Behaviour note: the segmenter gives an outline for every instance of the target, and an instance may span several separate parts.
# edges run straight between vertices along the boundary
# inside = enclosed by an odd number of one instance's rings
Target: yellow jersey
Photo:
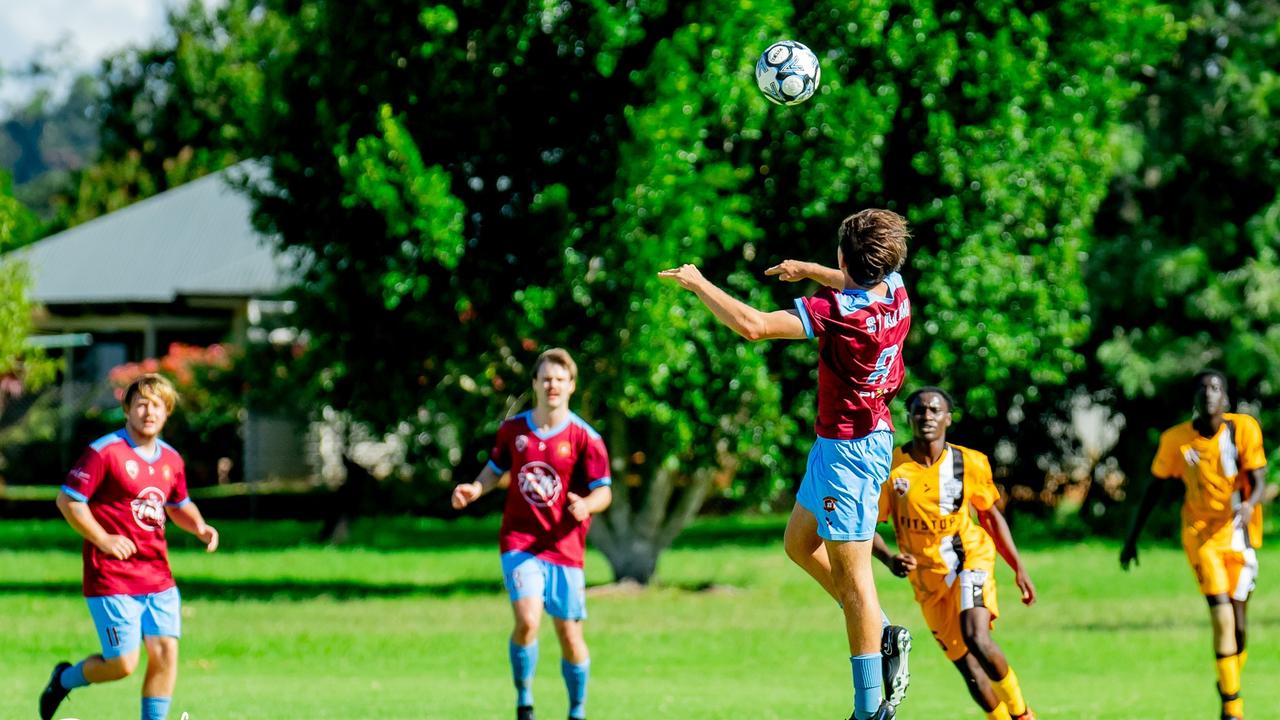
[[[988,458],[980,452],[949,443],[938,461],[929,466],[918,464],[903,447],[895,449],[889,480],[881,490],[879,521],[892,519],[900,552],[915,555],[918,568],[910,575],[918,598],[951,586],[960,571],[967,569],[994,570],[995,546],[991,537],[971,516],[971,509],[988,510],[999,500]]]
[[[1183,531],[1190,530],[1199,536],[1201,542],[1213,541],[1230,542],[1234,512],[1233,507],[1250,494],[1247,472],[1267,466],[1260,425],[1252,416],[1227,412],[1223,426],[1211,437],[1204,437],[1187,421],[1162,432],[1151,470],[1154,476],[1161,479],[1181,479],[1187,489],[1182,511]],[[1248,537],[1253,547],[1260,547],[1262,540],[1262,508],[1256,505],[1249,522]]]

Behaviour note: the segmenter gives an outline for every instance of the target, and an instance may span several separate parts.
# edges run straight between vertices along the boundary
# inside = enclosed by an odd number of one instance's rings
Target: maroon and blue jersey
[[[573,412],[558,426],[541,433],[534,427],[531,410],[506,420],[499,428],[489,465],[498,475],[511,471],[500,535],[501,552],[517,551],[526,552],[552,563],[581,568],[584,562],[585,542],[591,519],[579,523],[567,509],[569,491],[584,497],[596,488],[612,484],[608,456],[601,436]]]
[[[901,276],[895,272],[886,277],[887,297],[860,289],[837,290],[825,287],[812,296],[794,300],[807,336],[819,338],[818,409],[815,431],[819,437],[840,440],[855,439],[880,430],[894,430],[888,404],[901,388],[904,376],[902,348],[910,326],[910,304]]]
[[[165,533],[166,507],[179,507],[189,502],[183,459],[173,448],[159,440],[154,457],[145,457],[133,442],[125,429],[99,438],[87,448],[67,477],[61,489],[74,500],[86,503],[95,519],[107,533],[130,538],[138,551],[126,560],[115,559],[86,540],[83,549],[83,588],[85,596],[137,595],[161,592],[175,586],[168,561]]]

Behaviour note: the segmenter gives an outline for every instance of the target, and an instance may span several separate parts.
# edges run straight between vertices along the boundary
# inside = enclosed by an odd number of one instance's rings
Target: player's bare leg
[[[539,596],[531,596],[518,599],[512,603],[515,625],[511,636],[509,648],[513,675],[513,680],[517,693],[517,720],[534,720],[532,685],[538,657],[538,648],[537,641],[543,609],[543,599]]]
[[[794,506],[784,533],[784,547],[789,558],[814,578],[837,603],[842,602],[832,577],[831,565],[823,539],[817,534],[818,527],[817,520],[813,514],[798,503]]]
[[[575,720],[585,719],[585,705],[589,672],[589,652],[583,634],[583,623],[579,620],[567,620],[556,618],[554,622],[562,653],[562,661],[561,668],[569,698],[569,717]]]
[[[144,636],[144,644],[147,654],[147,665],[142,689],[143,717],[147,720],[162,720],[167,716],[177,677],[179,644],[177,638],[166,636]]]
[[[1034,720],[1035,716],[1026,702],[1017,677],[1010,666],[1001,648],[994,642],[990,632],[991,617],[990,610],[984,607],[975,607],[961,612],[961,632],[970,654],[982,669],[990,684],[994,696],[1006,706],[1009,716],[1017,720]]]
[[[1246,628],[1247,626],[1247,606],[1248,600],[1241,601],[1232,599],[1232,604],[1237,651],[1240,659],[1239,664],[1242,673],[1247,660]]]
[[[990,678],[972,653],[968,653],[953,663],[964,679],[969,693],[975,702],[991,717],[999,717],[1003,720],[1008,717],[1006,709],[1004,717],[998,716],[998,710],[1003,703],[997,698],[991,685]]]
[[[882,615],[871,566],[871,541],[823,541],[831,564],[831,577],[844,614],[851,659],[854,665],[855,681],[855,720],[876,717],[891,717],[892,710],[884,699],[885,691],[880,677],[873,677],[866,669],[869,658],[874,657],[877,676],[881,668],[881,650]]]
[[[138,650],[133,651],[110,659],[105,659],[100,655],[95,655],[85,660],[83,669],[85,677],[90,683],[98,683],[116,681],[130,676],[136,669],[139,663],[140,655]]]
[[[1222,702],[1222,718],[1243,718],[1243,701],[1240,696],[1241,686],[1239,649],[1237,644],[1236,613],[1230,599],[1226,594],[1206,596],[1210,609],[1218,678],[1217,688]]]

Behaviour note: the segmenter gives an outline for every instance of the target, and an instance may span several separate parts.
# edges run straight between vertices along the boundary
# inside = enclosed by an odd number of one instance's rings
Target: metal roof
[[[136,302],[169,303],[182,296],[259,297],[275,295],[289,286],[291,263],[276,255],[269,241],[251,225],[252,202],[246,194],[231,183],[263,172],[261,165],[248,160],[36,242],[14,254],[27,260],[32,280],[30,299],[43,305]]]

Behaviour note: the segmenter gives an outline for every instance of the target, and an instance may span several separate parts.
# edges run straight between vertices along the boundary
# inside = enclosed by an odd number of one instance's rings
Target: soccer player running
[[[1151,469],[1155,482],[1148,483],[1119,559],[1125,570],[1138,561],[1137,540],[1146,521],[1159,499],[1165,482],[1180,478],[1187,488],[1181,514],[1183,548],[1210,610],[1223,720],[1242,720],[1241,676],[1247,657],[1245,638],[1247,604],[1254,587],[1259,565],[1255,551],[1262,541],[1262,514],[1260,504],[1265,495],[1266,462],[1260,425],[1252,416],[1227,412],[1230,406],[1225,375],[1206,369],[1193,378],[1194,418],[1163,431]]]
[[[168,714],[178,669],[178,642],[181,632],[181,600],[168,563],[165,533],[166,517],[201,540],[209,553],[218,549],[218,531],[206,522],[188,495],[182,456],[158,437],[176,404],[177,394],[171,383],[161,375],[145,374],[129,385],[122,399],[127,426],[90,444],[67,477],[56,504],[72,528],[86,539],[83,548],[83,592],[101,644],[101,652],[74,664],[58,662],[39,700],[40,718],[50,720],[70,691],[92,684],[120,680],[132,674],[138,665],[140,646],[145,647],[148,662],[142,688],[141,720],[164,720]]]
[[[541,353],[534,366],[535,407],[500,424],[491,458],[474,482],[457,485],[451,495],[454,509],[462,509],[496,486],[505,473],[511,472],[499,538],[504,581],[514,610],[515,626],[508,647],[516,692],[516,720],[534,720],[532,684],[538,659],[538,632],[544,607],[553,619],[562,654],[561,668],[569,699],[569,719],[584,719],[590,662],[581,622],[586,618],[584,566],[585,542],[593,514],[606,510],[612,501],[609,459],[601,435],[569,409],[569,400],[576,388],[577,366],[567,350],[556,348]]]
[[[764,313],[732,298],[689,264],[658,273],[695,293],[719,321],[747,340],[819,338],[817,435],[783,542],[790,557],[805,570],[842,606],[850,649],[854,692],[853,720],[890,720],[905,694],[910,637],[906,630],[883,621],[870,563],[879,488],[889,475],[893,432],[888,404],[900,388],[904,372],[901,350],[910,322],[909,301],[898,270],[906,259],[908,232],[906,219],[888,210],[866,209],[843,220],[838,231],[838,269],[789,259],[765,272],[791,282],[810,278],[826,285],[813,296],[795,299],[795,308]]]
[[[996,504],[998,496],[988,458],[981,453],[947,442],[946,433],[952,422],[952,399],[942,388],[924,387],[906,397],[913,440],[895,451],[889,486],[880,494],[880,521],[892,519],[899,551],[894,554],[879,534],[875,536],[873,553],[897,576],[909,578],[926,622],[946,655],[963,676],[970,693],[991,720],[1035,720],[1035,714],[1028,708],[1017,677],[999,646],[992,639],[991,630],[998,613],[994,569],[997,550],[1015,572],[1023,603],[1030,606],[1036,599],[1035,588],[1021,562],[1007,524]],[[971,508],[977,512],[978,523],[973,523]]]

